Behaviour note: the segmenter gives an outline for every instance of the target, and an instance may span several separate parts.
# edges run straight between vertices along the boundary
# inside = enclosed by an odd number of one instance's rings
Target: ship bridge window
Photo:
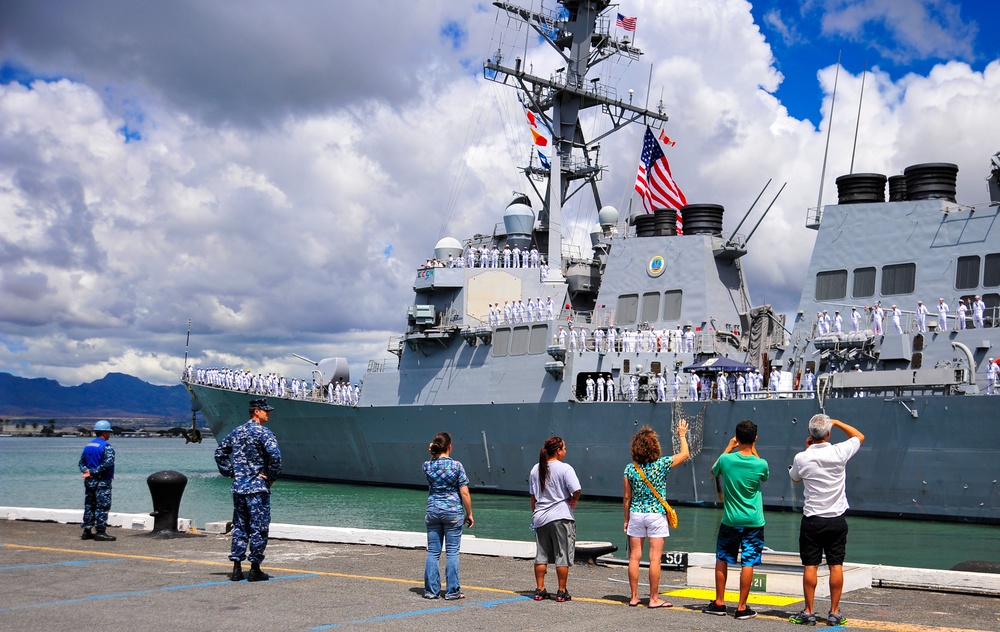
[[[881,289],[881,294],[885,296],[905,294],[910,294],[914,291],[915,283],[916,263],[905,263],[903,264],[895,264],[883,266],[882,270]]]
[[[682,290],[671,290],[664,293],[663,316],[662,321],[673,321],[680,320],[682,303]]]
[[[616,312],[617,318],[617,323],[622,325],[635,324],[638,311],[638,300],[639,298],[637,294],[629,294],[619,296]]]
[[[995,287],[1000,286],[1000,254],[995,253],[985,255],[985,261],[983,277],[983,287]]]
[[[533,355],[538,354],[545,353],[546,351],[549,339],[548,332],[548,324],[531,326],[528,348],[528,353]]]
[[[529,328],[526,326],[513,327],[510,348],[510,356],[516,356],[525,355],[527,351],[529,335]]]
[[[492,346],[492,355],[495,357],[500,357],[507,356],[511,337],[511,329],[506,327],[497,327],[493,335]]]
[[[817,273],[815,297],[817,301],[838,300],[846,297],[848,270],[834,270],[832,271],[824,271]]]
[[[955,284],[957,290],[972,289],[979,287],[980,267],[980,258],[977,254],[972,256],[963,256],[958,258]]]
[[[643,293],[642,302],[641,318],[642,322],[656,322],[659,316],[660,292],[653,292],[649,293]]]
[[[852,297],[856,298],[861,298],[874,296],[876,284],[876,267],[854,268],[853,275]]]

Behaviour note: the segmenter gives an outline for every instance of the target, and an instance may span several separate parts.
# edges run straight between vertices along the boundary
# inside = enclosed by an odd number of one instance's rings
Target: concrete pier
[[[674,606],[655,610],[626,607],[629,593],[625,566],[599,564],[574,566],[570,573],[571,603],[533,602],[532,562],[517,556],[463,553],[460,572],[465,600],[424,600],[422,584],[425,550],[386,544],[352,544],[271,538],[263,568],[272,575],[272,581],[257,583],[227,581],[229,536],[205,533],[172,539],[158,539],[139,529],[109,528],[117,542],[81,541],[79,525],[21,520],[0,520],[0,576],[3,582],[0,616],[4,629],[29,631],[123,629],[217,630],[222,629],[300,630],[347,628],[371,630],[600,630],[663,627],[673,630],[789,630],[788,616],[801,608],[800,597],[752,593],[751,606],[760,613],[756,619],[740,621],[702,614],[699,609],[711,598],[711,590],[688,586],[684,572],[664,571],[660,591]],[[869,587],[846,594],[842,606],[851,628],[899,632],[948,630],[981,631],[1000,629],[1000,600],[993,596],[940,591]],[[284,537],[297,534],[294,525],[283,525],[276,531]],[[829,602],[817,599],[817,611],[824,616]],[[548,589],[555,591],[554,569],[550,569]],[[645,605],[649,588],[639,587]]]

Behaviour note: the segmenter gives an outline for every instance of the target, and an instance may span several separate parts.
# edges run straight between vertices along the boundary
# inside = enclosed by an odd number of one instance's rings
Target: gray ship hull
[[[597,403],[575,402],[489,405],[405,406],[356,408],[292,399],[270,398],[275,410],[269,425],[282,445],[284,476],[314,480],[410,487],[426,486],[421,465],[427,458],[427,444],[436,432],[447,429],[454,437],[455,457],[465,464],[473,490],[526,495],[528,472],[537,461],[538,450],[546,437],[558,434],[568,442],[570,462],[578,472],[586,496],[619,500],[631,437],[640,425],[652,425],[666,441],[674,414],[703,418],[701,453],[673,472],[668,482],[668,498],[679,503],[714,504],[720,501],[709,469],[726,444],[738,420],[749,418],[759,424],[758,450],[771,466],[771,478],[762,488],[767,509],[801,510],[802,490],[793,486],[785,470],[804,444],[808,418],[819,411],[818,400],[792,398],[767,400],[664,403]],[[826,413],[856,423],[866,434],[865,448],[852,459],[847,484],[853,514],[1000,524],[1000,488],[997,479],[1000,448],[984,438],[995,436],[991,397],[920,396],[899,401],[893,398],[843,398],[826,400]],[[188,384],[211,429],[219,439],[246,419],[247,394],[198,384]]]

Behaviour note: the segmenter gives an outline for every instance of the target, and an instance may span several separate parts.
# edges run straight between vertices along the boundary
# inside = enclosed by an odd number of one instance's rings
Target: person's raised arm
[[[864,434],[852,426],[837,419],[831,419],[832,425],[835,427],[839,428],[850,438],[859,438],[859,443],[863,444],[865,439]]]
[[[687,438],[688,428],[688,423],[686,419],[680,419],[678,426],[678,434],[680,445],[680,451],[673,455],[672,464],[672,468],[685,462],[690,456]]]

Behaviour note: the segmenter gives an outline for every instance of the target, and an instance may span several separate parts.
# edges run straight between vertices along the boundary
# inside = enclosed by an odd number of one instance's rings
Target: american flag
[[[637,18],[628,16],[618,13],[616,21],[616,26],[630,32],[635,32],[636,28]]]
[[[641,195],[645,209],[649,213],[659,208],[669,208],[678,210],[677,217],[678,232],[681,232],[682,220],[679,210],[687,204],[685,196],[673,179],[668,162],[658,142],[651,129],[647,125],[635,186],[635,190]]]

